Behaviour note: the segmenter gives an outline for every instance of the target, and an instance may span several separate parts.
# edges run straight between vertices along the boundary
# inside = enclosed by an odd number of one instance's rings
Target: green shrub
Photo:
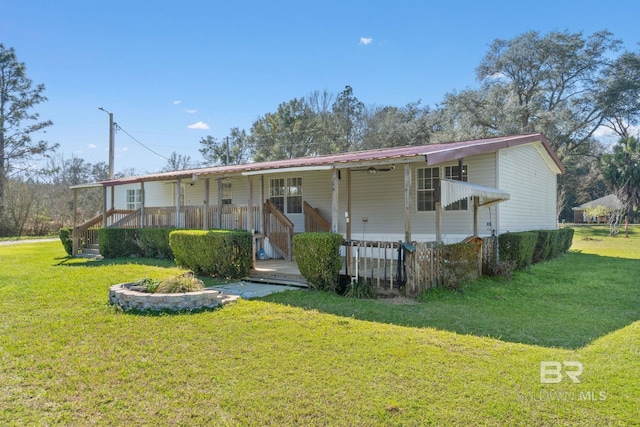
[[[73,242],[72,237],[73,231],[73,227],[64,227],[59,230],[59,236],[64,248],[66,252],[69,256],[73,256]]]
[[[516,267],[515,263],[511,261],[498,261],[491,267],[490,273],[492,276],[497,277],[511,278],[512,274]]]
[[[559,243],[560,249],[560,253],[565,253],[571,248],[574,234],[574,230],[570,228],[563,228],[558,230],[560,236]]]
[[[557,249],[557,235],[556,230],[537,230],[537,239],[533,254],[532,262],[536,263],[540,262],[545,261],[551,258],[553,254]]]
[[[103,228],[98,230],[99,245],[101,255],[107,258],[130,257],[130,256],[145,257],[152,257],[173,258],[173,254],[169,245],[169,234],[174,229],[156,228],[131,229],[119,228]]]
[[[241,230],[212,230],[208,231],[198,230],[177,230],[169,233],[169,243],[177,264],[201,274],[219,277],[237,279],[247,276],[252,265],[252,236],[249,232]]]
[[[326,290],[335,290],[339,280],[339,274],[342,264],[342,262],[339,251],[343,241],[342,235],[334,233],[316,232],[293,235],[293,252],[300,272],[311,288]]]
[[[346,290],[344,296],[349,298],[364,299],[369,299],[374,297],[373,287],[371,282],[362,280],[353,281],[347,285]]]
[[[171,228],[145,228],[137,230],[137,238],[136,242],[140,249],[141,256],[152,258],[166,258],[173,259],[173,253],[169,244],[169,234],[175,229]]]
[[[133,256],[142,256],[140,248],[136,242],[137,240],[137,229],[117,228],[102,228],[98,230],[99,247],[100,253],[104,258],[115,258]]]
[[[196,292],[204,289],[204,285],[202,281],[194,276],[193,272],[188,272],[179,276],[169,278],[161,282],[160,283],[155,290],[155,293],[177,293]]]
[[[441,252],[443,261],[443,269],[444,286],[453,289],[459,289],[465,283],[477,278],[478,274],[479,251],[481,247],[474,243],[457,243],[455,244],[444,245],[439,248]]]
[[[530,231],[526,232],[517,232],[501,234],[498,238],[499,248],[499,260],[511,261],[515,264],[517,269],[524,269],[530,266],[538,237],[538,233],[534,231]]]

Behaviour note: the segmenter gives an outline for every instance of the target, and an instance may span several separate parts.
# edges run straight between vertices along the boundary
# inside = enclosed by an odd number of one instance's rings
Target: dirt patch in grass
[[[381,301],[381,302],[394,305],[415,305],[420,304],[419,302],[414,299],[409,298],[402,296],[394,296],[396,297],[386,298],[382,298],[378,300]]]

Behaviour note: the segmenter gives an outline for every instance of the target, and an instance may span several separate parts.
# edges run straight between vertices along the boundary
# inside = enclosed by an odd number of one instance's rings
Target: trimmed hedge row
[[[59,237],[67,254],[71,257],[73,254],[73,241],[72,239],[73,227],[64,227],[59,230]]]
[[[523,269],[528,267],[533,263],[545,261],[556,257],[567,252],[572,244],[574,230],[569,228],[552,230],[539,230],[501,234],[498,238],[499,250],[499,257],[501,261],[508,261],[513,263],[517,269]]]
[[[249,232],[240,230],[177,230],[169,233],[169,244],[173,252],[176,263],[180,266],[191,270],[197,273],[217,277],[237,279],[247,276],[252,265],[252,236]]]
[[[173,253],[169,243],[169,234],[175,229],[167,228],[145,228],[137,229],[115,228],[100,228],[98,232],[99,245],[101,255],[106,258],[113,258],[135,256],[153,258],[173,258]]]
[[[321,232],[310,232],[294,235],[293,240],[293,253],[297,264],[301,274],[312,288],[326,290],[335,290],[338,284],[340,271],[342,263],[340,255],[340,247],[343,242],[342,234]]]

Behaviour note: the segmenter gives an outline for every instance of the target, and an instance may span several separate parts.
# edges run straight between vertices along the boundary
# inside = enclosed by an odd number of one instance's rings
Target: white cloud
[[[186,109],[185,112],[189,114],[193,114],[197,113],[198,110],[194,109]]]
[[[371,44],[373,40],[373,38],[361,37],[360,40],[359,44],[362,45],[366,45],[364,46]]]
[[[201,121],[197,122],[188,126],[189,129],[208,130],[209,129],[209,125]]]
[[[182,103],[182,101],[178,100],[174,100],[173,103],[173,105],[178,105]]]
[[[93,149],[97,148],[97,145],[95,144],[90,144],[89,143],[88,148]]]

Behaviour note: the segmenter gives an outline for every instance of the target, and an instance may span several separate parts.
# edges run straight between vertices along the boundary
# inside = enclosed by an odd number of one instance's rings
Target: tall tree
[[[343,91],[337,96],[332,108],[337,124],[338,138],[335,143],[334,151],[338,152],[355,151],[360,149],[365,123],[365,105],[353,94],[353,90],[351,86],[347,85]]]
[[[629,220],[633,215],[634,208],[640,207],[640,144],[638,138],[634,137],[623,137],[614,146],[611,153],[606,154],[602,156],[602,175],[610,190],[621,197],[623,203],[628,209],[627,216],[625,222],[625,233],[628,238],[628,224]]]
[[[39,155],[45,154],[56,149],[58,144],[51,145],[42,140],[33,140],[32,135],[41,132],[53,123],[49,121],[39,121],[39,114],[29,111],[34,107],[47,100],[43,93],[45,87],[41,84],[34,87],[31,80],[26,77],[26,66],[18,61],[13,48],[6,48],[0,43],[0,217],[3,217],[4,199],[4,184],[7,176],[12,169],[18,170],[27,162]]]
[[[193,163],[189,155],[185,155],[179,154],[174,151],[167,160],[167,163],[161,172],[168,172],[172,171],[185,170],[194,167]]]
[[[300,99],[295,98],[290,101],[279,105],[277,112],[266,114],[252,124],[250,140],[255,150],[254,161],[260,161],[286,159],[319,154],[320,147],[316,142],[318,122],[313,111],[305,101],[304,98]]]
[[[235,127],[230,130],[230,135],[222,141],[210,136],[201,139],[200,143],[202,146],[199,150],[205,160],[205,164],[212,165],[229,165],[246,163],[250,160],[253,151],[247,135],[245,131]]]

